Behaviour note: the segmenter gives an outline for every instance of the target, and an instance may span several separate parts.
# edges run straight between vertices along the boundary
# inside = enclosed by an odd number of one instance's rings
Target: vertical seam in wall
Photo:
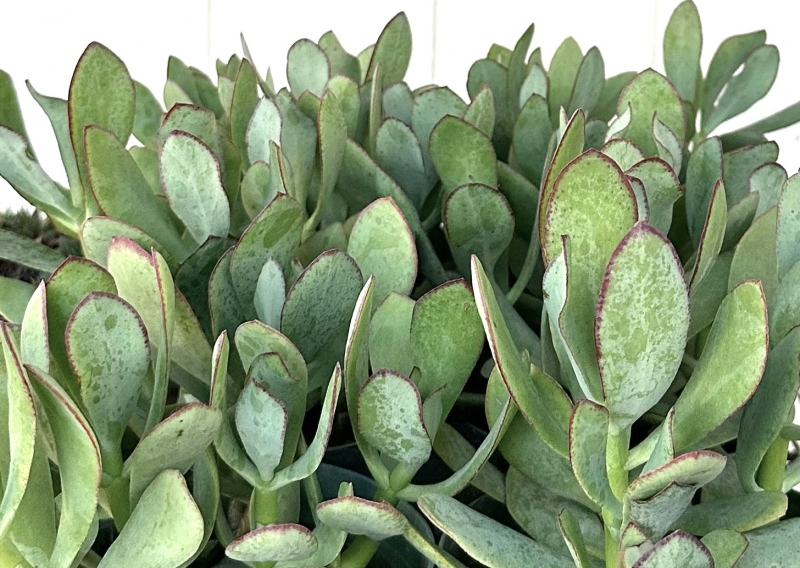
[[[212,61],[211,47],[212,27],[212,0],[206,0],[207,7],[206,14],[207,23],[206,21],[206,68],[207,72],[211,72],[213,68]]]
[[[432,7],[432,15],[433,19],[432,26],[432,46],[431,61],[430,82],[431,84],[435,83],[436,67],[437,34],[437,25],[438,15],[437,6],[438,2],[437,0],[433,0]]]
[[[659,2],[658,0],[654,0],[653,5],[653,17],[652,38],[653,36],[651,59],[651,67],[655,69],[658,67],[657,55],[659,38],[658,33],[658,24]]]

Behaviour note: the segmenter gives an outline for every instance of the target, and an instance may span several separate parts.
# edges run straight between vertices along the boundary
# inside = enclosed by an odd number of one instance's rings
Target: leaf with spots
[[[257,468],[262,481],[269,481],[273,476],[274,471],[280,463],[284,448],[284,441],[288,420],[287,410],[283,403],[267,390],[265,386],[253,379],[249,379],[243,389],[236,405],[235,418],[236,428],[245,450]]]
[[[670,568],[676,566],[687,568],[714,568],[714,561],[709,551],[701,541],[690,534],[683,531],[677,531],[661,539],[634,564],[632,568]]]

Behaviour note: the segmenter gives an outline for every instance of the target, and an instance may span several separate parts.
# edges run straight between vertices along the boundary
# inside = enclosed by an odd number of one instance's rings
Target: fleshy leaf
[[[700,86],[698,77],[702,77],[700,66],[700,58],[702,46],[702,32],[700,19],[696,5],[691,1],[684,1],[676,7],[672,14],[665,30],[663,42],[664,64],[667,76],[675,86],[682,99],[691,102],[695,101]]]
[[[707,534],[700,540],[710,551],[714,560],[714,564],[715,568],[733,568],[744,553],[748,546],[748,542],[745,536],[735,531],[729,530],[720,530]]]
[[[664,76],[649,68],[636,76],[624,87],[617,104],[617,114],[621,116],[630,102],[631,108],[631,122],[625,129],[623,135],[639,146],[646,155],[651,156],[657,155],[658,151],[650,128],[655,114],[674,133],[679,143],[683,145],[686,133],[684,110],[680,97],[670,82]]]
[[[369,349],[370,362],[372,369],[390,369],[406,376],[410,376],[414,364],[411,343],[411,325],[415,302],[411,299],[393,292],[389,294],[375,311],[370,324],[369,337],[370,351]]]
[[[411,52],[411,32],[408,20],[404,12],[400,12],[384,28],[375,44],[366,72],[366,77],[371,79],[377,66],[380,65],[382,80],[386,86],[403,80],[410,60]]]
[[[430,153],[443,185],[443,195],[445,199],[457,187],[463,184],[477,182],[493,187],[497,187],[496,155],[490,139],[478,129],[461,119],[453,116],[445,116],[436,124],[430,135]]]
[[[323,502],[316,507],[317,514],[322,522],[335,528],[356,535],[366,535],[373,540],[379,540],[403,534],[406,529],[408,522],[402,513],[387,503],[378,503],[350,495]]]
[[[777,225],[777,258],[778,278],[783,279],[800,258],[800,252],[797,247],[797,243],[800,236],[800,175],[793,175],[784,185],[781,191],[778,202]]]
[[[570,420],[569,439],[569,457],[574,475],[585,492],[597,505],[612,510],[619,509],[619,503],[611,490],[606,469],[606,451],[609,423],[609,413],[605,408],[590,401],[583,399],[576,404]]]
[[[287,411],[282,402],[273,395],[259,382],[249,379],[245,385],[236,406],[235,418],[237,430],[243,445],[249,457],[257,467],[262,480],[269,482],[282,457],[288,418]]]
[[[676,531],[659,541],[634,564],[632,568],[669,568],[677,566],[688,568],[714,568],[714,562],[711,554],[699,539],[683,531]]]
[[[727,209],[724,184],[718,179],[714,186],[708,206],[705,221],[700,237],[695,260],[690,273],[687,277],[690,288],[694,289],[712,268],[717,259],[723,243],[727,221]]]

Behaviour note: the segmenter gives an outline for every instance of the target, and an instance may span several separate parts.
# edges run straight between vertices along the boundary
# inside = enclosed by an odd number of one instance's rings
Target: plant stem
[[[607,568],[617,568],[618,564],[619,542],[618,540],[614,535],[610,525],[614,522],[613,515],[608,511],[603,509],[605,552],[605,564]]]
[[[786,470],[786,463],[788,447],[788,441],[785,440],[778,436],[769,447],[758,469],[756,479],[759,486],[768,491],[783,491],[783,486]]]

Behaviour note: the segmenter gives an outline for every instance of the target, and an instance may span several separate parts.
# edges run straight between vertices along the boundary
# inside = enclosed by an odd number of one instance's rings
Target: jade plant
[[[401,12],[361,54],[349,55],[332,32],[293,44],[287,56],[287,88],[276,88],[269,72],[260,74],[242,37],[242,55],[216,62],[217,81],[171,57],[161,103],[108,48],[94,42],[79,59],[65,100],[29,90],[52,122],[69,185],[63,188],[44,173],[30,147],[11,78],[0,71],[0,174],[53,224],[45,239],[38,217],[0,227],[0,334],[1,424],[0,559],[9,566],[218,566],[362,568],[398,537],[436,566],[704,567],[794,565],[800,529],[792,487],[800,482],[800,460],[789,446],[800,438],[792,413],[800,381],[800,248],[800,179],[778,165],[778,147],[764,135],[800,121],[798,104],[734,132],[716,133],[768,93],[777,72],[778,52],[759,31],[722,42],[706,71],[700,65],[702,34],[697,7],[690,0],[677,6],[664,34],[664,74],[652,69],[606,78],[602,55],[567,38],[545,66],[530,26],[511,49],[496,44],[469,70],[466,102],[446,86],[411,87],[403,80],[411,55],[410,24]],[[352,440],[373,492],[356,494],[357,473],[324,493],[328,449],[337,440]],[[435,543],[410,515],[415,505],[443,537]]]

